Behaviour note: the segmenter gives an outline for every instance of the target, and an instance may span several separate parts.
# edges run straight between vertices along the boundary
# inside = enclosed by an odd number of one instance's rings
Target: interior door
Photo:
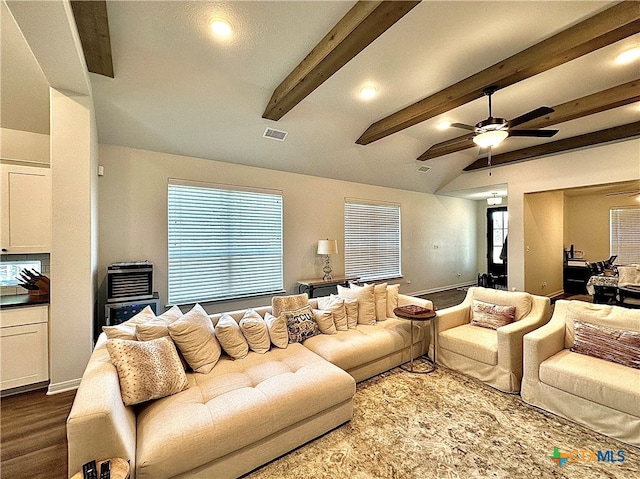
[[[508,229],[508,214],[507,207],[487,208],[487,248],[488,272],[495,278],[499,280],[498,283],[506,286],[507,266],[507,248],[506,244]]]

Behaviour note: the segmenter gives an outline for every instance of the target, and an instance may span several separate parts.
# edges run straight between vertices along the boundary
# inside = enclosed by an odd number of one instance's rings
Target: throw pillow
[[[583,354],[624,365],[636,369],[640,369],[640,332],[627,330],[610,328],[577,320],[574,320],[574,343],[571,351]]]
[[[386,314],[388,318],[397,318],[393,311],[398,307],[399,290],[400,284],[387,285],[387,309]]]
[[[166,336],[170,337],[168,325],[176,321],[182,316],[182,311],[176,306],[173,307],[159,316],[137,325],[135,330],[137,340],[142,341],[146,341],[155,339]]]
[[[231,315],[225,313],[219,319],[215,327],[215,335],[219,342],[222,348],[228,355],[234,359],[242,359],[247,356],[249,349],[248,344],[240,329],[239,325]]]
[[[290,311],[295,310],[304,306],[308,304],[308,297],[307,293],[302,293],[304,294],[281,296],[276,296],[272,297],[272,314],[277,317],[284,311]]]
[[[324,334],[337,334],[337,330],[334,323],[333,315],[331,311],[323,310],[317,310],[313,310],[315,320],[320,330]]]
[[[146,322],[155,318],[155,314],[150,306],[146,306],[143,310],[127,321],[118,325],[110,326],[105,326],[101,329],[106,333],[108,339],[116,339],[136,340],[136,326]]]
[[[107,349],[118,374],[123,402],[128,406],[171,395],[180,392],[188,387],[188,381],[174,344],[169,338],[164,337],[149,341],[137,341],[117,339],[108,339],[106,345]]]
[[[289,340],[287,324],[284,317],[276,317],[267,312],[264,319],[267,326],[270,339],[272,344],[277,347],[283,349],[287,347]]]
[[[516,306],[506,306],[487,303],[477,300],[473,300],[471,325],[492,329],[496,329],[502,326],[512,323],[515,320]]]
[[[345,302],[343,298],[339,298],[333,295],[329,297],[324,297],[318,298],[318,305],[319,309],[324,310],[331,311],[335,327],[337,331],[348,331],[348,324],[345,306]]]
[[[289,339],[289,343],[300,343],[311,337],[321,334],[321,332],[315,319],[310,304],[294,310],[288,311],[284,311],[280,314],[284,319],[287,325]]]
[[[357,323],[365,325],[376,325],[374,287],[373,285],[363,286],[358,286],[353,284],[348,288],[338,285],[337,287],[339,296],[344,298],[357,299],[358,303],[358,316]]]
[[[342,298],[338,296],[332,295],[329,297],[343,300],[344,303],[348,329],[355,329],[358,323],[358,299]]]
[[[213,368],[217,362],[221,354],[221,348],[215,336],[213,324],[207,313],[201,305],[196,304],[190,311],[168,326],[170,335],[189,365],[195,372],[202,373],[209,373]]]
[[[251,350],[260,354],[263,354],[269,351],[271,343],[267,326],[262,317],[253,309],[248,309],[245,313],[239,324],[241,330]]]
[[[387,319],[387,283],[381,283],[379,284],[374,284],[374,286],[375,317],[377,321],[382,321]],[[365,284],[366,287],[368,284]]]

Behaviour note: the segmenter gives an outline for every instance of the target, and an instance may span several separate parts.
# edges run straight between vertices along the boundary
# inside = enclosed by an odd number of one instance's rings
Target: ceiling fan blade
[[[509,130],[509,136],[518,137],[533,137],[548,138],[552,137],[557,134],[559,130]]]
[[[449,126],[453,127],[460,128],[468,130],[475,132],[477,131],[477,128],[474,126],[464,124],[460,123],[453,123]]]
[[[548,114],[553,113],[555,110],[552,108],[543,106],[524,114],[517,117],[511,120],[508,125],[511,128],[516,126],[527,122]]]
[[[461,136],[444,141],[433,145],[427,151],[435,150],[450,146],[459,144],[465,142],[469,142],[473,138],[474,134],[468,134]]]

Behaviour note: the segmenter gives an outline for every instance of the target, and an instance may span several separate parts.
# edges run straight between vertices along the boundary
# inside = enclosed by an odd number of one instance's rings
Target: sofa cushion
[[[541,382],[555,388],[596,403],[640,418],[640,401],[638,401],[638,392],[640,388],[640,370],[631,368],[615,363],[573,352],[568,349],[564,349],[540,364],[539,373]]]
[[[188,374],[190,388],[177,395],[167,397],[144,406],[139,412],[137,420],[137,477],[162,479],[175,476],[186,471],[190,471],[319,414],[352,398],[355,393],[355,382],[351,376],[323,359],[300,344],[292,344],[286,349],[273,348],[262,356],[252,352],[242,361],[232,361],[224,356],[209,374]]]
[[[306,340],[303,345],[315,352],[327,360],[343,369],[348,371],[403,349],[409,346],[410,330],[411,322],[399,319],[392,319],[375,325],[360,325],[355,329],[351,329],[347,331],[340,331],[334,336],[316,336]],[[414,340],[416,344],[422,341],[424,337],[422,328],[416,328],[414,332]]]
[[[607,305],[595,304],[578,301],[571,301],[567,308],[565,324],[565,348],[570,349],[574,343],[574,321],[577,320],[587,323],[617,329],[640,332],[640,310]]]
[[[221,349],[218,341],[215,336],[213,324],[203,307],[197,303],[191,310],[179,319],[168,326],[169,332],[176,345],[189,365],[195,372],[202,373],[207,373],[212,369],[218,360],[221,354]]]
[[[472,305],[472,312],[471,325],[493,329],[497,329],[513,322],[515,318],[515,306],[505,306],[488,303],[474,299]]]
[[[574,320],[574,344],[571,351],[618,363],[633,368],[640,369],[640,332],[636,332],[606,327]]]
[[[372,284],[367,286],[359,286],[351,284],[349,288],[338,285],[337,288],[339,297],[351,299],[356,299],[358,303],[358,316],[357,323],[369,325],[375,324],[376,320],[375,309],[375,304],[374,287]]]
[[[117,339],[109,339],[106,344],[111,360],[117,371],[119,379],[122,399],[125,405],[129,406],[175,394],[185,389],[188,385],[185,372],[173,342],[170,338],[162,337],[148,341],[137,341]]]
[[[278,317],[273,316],[272,314],[267,312],[264,319],[267,326],[270,339],[273,345],[283,349],[288,347],[288,331],[285,319],[282,316]]]
[[[289,343],[299,343],[310,337],[321,334],[320,330],[314,316],[313,311],[310,305],[307,305],[295,310],[287,311],[283,311],[281,315],[284,319],[287,325],[289,339]]]
[[[277,317],[284,311],[288,311],[295,310],[306,305],[308,302],[308,296],[306,292],[302,294],[281,296],[276,296],[272,297],[272,314]]]
[[[440,332],[438,336],[438,346],[458,354],[489,365],[497,365],[498,361],[498,345],[497,332],[491,329],[472,326],[469,322],[463,325]]]
[[[348,330],[348,325],[344,299],[333,296],[317,298],[318,308],[324,310],[331,311],[336,329],[339,331],[344,331]]]
[[[249,348],[248,344],[240,329],[238,322],[231,316],[227,314],[223,314],[218,321],[215,327],[215,335],[224,351],[231,357],[235,359],[242,359],[248,354]]]
[[[473,299],[479,300],[488,303],[509,306],[516,306],[515,320],[518,321],[527,315],[528,315],[532,308],[533,302],[530,294],[525,292],[517,292],[498,290],[486,288],[474,288],[473,293]]]

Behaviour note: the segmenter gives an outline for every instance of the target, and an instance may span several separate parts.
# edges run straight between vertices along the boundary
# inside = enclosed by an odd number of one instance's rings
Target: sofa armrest
[[[105,345],[104,338],[100,338],[87,366],[76,394],[67,422],[68,456],[68,467],[69,477],[82,469],[82,465],[91,460],[100,460],[113,457],[129,459],[133,471],[135,467],[136,439],[136,417],[133,407],[126,407],[122,400],[117,372],[111,361]]]
[[[539,381],[539,368],[541,363],[564,349],[565,341],[565,323],[566,305],[569,303],[565,301],[559,301],[555,304],[553,316],[549,322],[541,327],[525,335],[523,339],[523,377],[530,380]]]
[[[433,305],[432,301],[416,297],[403,294],[398,294],[398,306],[416,305],[419,306],[430,309],[433,309]]]

